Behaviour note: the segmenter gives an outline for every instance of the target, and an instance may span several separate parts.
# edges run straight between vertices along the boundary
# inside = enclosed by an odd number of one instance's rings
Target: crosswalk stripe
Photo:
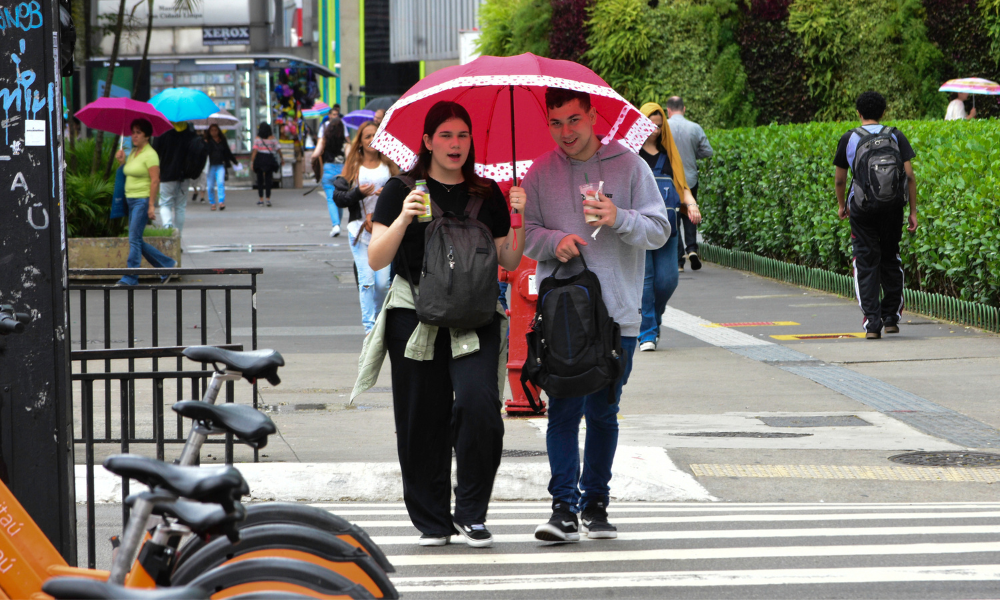
[[[853,507],[833,506],[806,506],[786,508],[772,507],[750,507],[734,509],[730,507],[713,505],[660,507],[650,506],[620,507],[616,504],[611,507],[612,514],[633,513],[667,513],[714,512],[742,513],[747,512],[791,512],[796,511],[871,510],[872,506],[858,505]],[[337,510],[330,508],[330,512],[342,517],[357,516],[397,516],[409,514],[405,509],[354,509],[346,508]],[[504,514],[551,514],[551,506],[520,507],[512,507],[505,504],[494,504],[489,509],[489,515]],[[912,510],[938,510],[951,507],[930,506],[922,507],[909,505],[901,508]],[[969,509],[1000,509],[996,504],[976,506],[963,506]]]
[[[987,581],[1000,579],[1000,565],[963,565],[959,566],[907,566],[846,568],[701,571],[617,572],[577,574],[545,574],[502,576],[446,577],[394,577],[393,581],[400,594],[427,592],[433,593],[532,590],[657,587],[758,586],[765,585],[872,583],[952,582]]]
[[[874,513],[844,514],[788,514],[706,515],[671,517],[616,517],[612,511],[611,521],[615,524],[646,524],[719,522],[728,523],[766,522],[823,521],[894,520],[962,519],[1000,518],[1000,511],[988,511],[978,512],[972,512]],[[410,520],[366,520],[353,522],[359,527],[373,528],[412,527]],[[492,519],[487,522],[489,527],[510,526],[531,526],[540,524],[540,519]]]
[[[496,565],[642,561],[659,560],[717,560],[721,559],[853,556],[869,556],[933,554],[982,553],[1000,552],[1000,542],[973,542],[969,543],[934,543],[866,545],[747,547],[731,548],[699,548],[570,552],[543,552],[508,554],[406,555],[389,556],[389,560],[395,567],[458,565]]]
[[[1000,509],[1000,502],[946,502],[852,503],[821,502],[801,503],[753,503],[719,502],[694,503],[690,502],[624,502],[612,501],[611,506],[615,508],[630,507],[658,507],[697,510],[746,510],[757,509],[766,510],[771,509],[794,510],[810,509],[823,510],[839,508],[851,509],[938,508],[987,508]],[[405,504],[401,502],[378,502],[374,503],[352,502],[308,503],[311,506],[333,510],[338,509],[405,509]],[[491,507],[520,507],[531,508],[540,507],[551,508],[551,501],[497,501],[491,503]]]
[[[1000,526],[969,526],[886,527],[830,528],[718,530],[647,531],[639,532],[619,532],[618,539],[625,541],[708,539],[821,537],[867,537],[890,536],[931,535],[981,535],[1000,534]],[[380,546],[413,545],[416,541],[416,534],[395,536],[372,536],[373,541]],[[494,543],[539,543],[533,534],[493,534]],[[583,536],[580,541],[590,542],[595,541]]]

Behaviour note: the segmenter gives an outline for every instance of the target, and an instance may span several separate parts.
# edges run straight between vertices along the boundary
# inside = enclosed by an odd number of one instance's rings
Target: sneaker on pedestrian
[[[684,272],[685,262],[685,256],[680,256],[679,259],[679,272]]]
[[[605,502],[598,501],[589,503],[584,509],[581,515],[581,523],[580,532],[586,534],[589,539],[617,539],[617,531],[616,527],[610,524],[608,520]]]
[[[885,325],[884,329],[884,333],[889,334],[894,334],[899,333],[899,329],[898,325],[894,324],[890,325]]]
[[[650,351],[656,351],[656,343],[652,341],[648,341],[641,343],[639,348],[641,352]]]
[[[881,332],[876,332],[870,331],[866,333],[866,339],[880,339],[881,337]]]
[[[702,266],[700,259],[696,253],[692,252],[687,257],[690,262],[692,271],[700,270]]]
[[[535,531],[535,538],[542,541],[555,542],[576,542],[580,539],[577,515],[572,512],[567,504],[562,502],[553,502],[553,514],[548,522],[537,527]]]
[[[469,546],[477,548],[488,547],[493,546],[493,537],[484,524],[461,525],[455,522],[455,527],[464,538]]]
[[[336,225],[332,227],[332,228],[329,235],[331,238],[339,236],[341,232],[341,229],[339,225]]]
[[[444,546],[449,544],[451,536],[442,536],[427,534],[422,534],[418,542],[420,546]]]

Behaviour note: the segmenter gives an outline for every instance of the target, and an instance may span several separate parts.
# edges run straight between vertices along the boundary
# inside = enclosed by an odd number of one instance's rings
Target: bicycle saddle
[[[277,373],[278,367],[284,366],[284,358],[275,350],[234,351],[208,346],[190,346],[183,351],[184,356],[194,361],[201,362],[221,363],[228,369],[240,372],[244,378],[253,383],[259,378],[265,378],[272,386],[281,383]]]
[[[162,488],[177,495],[194,501],[220,504],[228,513],[236,510],[235,505],[240,497],[249,493],[248,484],[237,469],[230,467],[211,468],[173,465],[147,457],[126,454],[108,457],[103,464],[106,469],[120,476],[132,478],[152,488]]]
[[[172,517],[198,535],[210,532],[217,531],[232,523],[236,523],[245,519],[246,512],[242,504],[237,505],[237,510],[230,513],[218,506],[183,500],[177,500],[173,502],[161,502],[154,505],[153,514]]]
[[[198,600],[206,600],[210,594],[199,586],[189,586],[147,589],[127,588],[118,585],[86,578],[72,577],[56,577],[43,582],[42,591],[58,600]]]
[[[276,427],[271,419],[263,413],[249,406],[228,403],[216,405],[208,404],[202,401],[188,400],[175,403],[172,407],[174,411],[183,416],[200,422],[215,433],[231,432],[238,437],[241,441],[254,448],[264,448],[267,443],[267,436],[276,433]]]

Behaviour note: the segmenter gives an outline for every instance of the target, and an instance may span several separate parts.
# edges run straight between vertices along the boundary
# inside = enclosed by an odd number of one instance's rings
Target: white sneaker
[[[331,230],[329,235],[331,238],[339,236],[341,232],[341,229],[339,225],[335,225]]]
[[[644,352],[647,351],[656,351],[656,342],[644,342],[640,344],[640,351]]]
[[[418,542],[420,546],[444,546],[449,544],[451,536],[445,536],[439,537],[425,534],[420,537]]]

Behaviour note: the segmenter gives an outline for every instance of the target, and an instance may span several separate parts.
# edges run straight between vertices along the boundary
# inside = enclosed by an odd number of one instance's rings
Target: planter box
[[[70,269],[101,268],[126,268],[129,251],[129,242],[127,237],[118,238],[68,238],[68,260]],[[144,238],[145,242],[155,247],[169,257],[177,261],[177,266],[181,267],[181,252],[180,235],[175,229],[171,237],[160,236]],[[156,275],[140,276],[140,279],[159,279]],[[73,279],[99,279],[95,276],[85,276],[83,277],[73,277]],[[142,268],[152,268],[144,258],[141,264]]]

